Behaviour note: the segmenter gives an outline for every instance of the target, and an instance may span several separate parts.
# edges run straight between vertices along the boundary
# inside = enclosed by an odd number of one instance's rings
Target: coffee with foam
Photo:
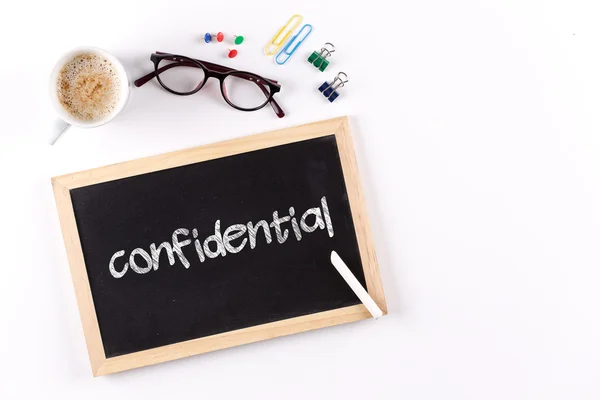
[[[110,61],[101,55],[90,52],[78,55],[64,65],[57,76],[57,94],[59,102],[66,111],[76,119],[87,122],[99,121],[110,117],[118,106],[121,98],[121,78],[115,65]]]

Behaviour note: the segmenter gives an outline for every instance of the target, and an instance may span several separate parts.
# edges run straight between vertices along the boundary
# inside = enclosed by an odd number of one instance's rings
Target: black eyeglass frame
[[[151,53],[150,59],[153,63],[156,70],[134,81],[135,86],[140,87],[155,77],[163,88],[173,94],[184,96],[195,94],[202,89],[210,77],[219,79],[221,93],[225,101],[232,107],[241,111],[255,111],[261,109],[269,103],[279,118],[285,116],[284,112],[273,97],[277,93],[281,90],[281,86],[274,80],[265,78],[251,72],[243,71],[188,57],[169,53],[159,52]],[[265,102],[257,107],[248,108],[240,107],[229,100],[224,83],[226,78],[232,75],[256,83],[266,97]],[[204,78],[193,91],[185,92],[178,92],[168,87],[160,78],[160,74],[171,68],[184,65],[182,66],[201,68],[204,73]],[[173,63],[159,67],[159,63],[163,60],[176,61]]]

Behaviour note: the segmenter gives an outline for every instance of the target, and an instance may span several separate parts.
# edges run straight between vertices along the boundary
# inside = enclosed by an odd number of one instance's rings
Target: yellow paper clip
[[[290,19],[275,35],[271,40],[266,46],[264,50],[265,54],[269,56],[274,55],[281,46],[286,42],[289,37],[302,21],[303,17],[301,15],[295,14]],[[275,48],[271,51],[272,46]]]

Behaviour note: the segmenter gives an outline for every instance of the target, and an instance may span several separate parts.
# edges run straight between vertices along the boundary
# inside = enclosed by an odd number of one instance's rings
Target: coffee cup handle
[[[49,139],[49,143],[50,145],[54,145],[57,140],[71,127],[71,125],[61,119],[55,119],[54,123],[50,138]]]

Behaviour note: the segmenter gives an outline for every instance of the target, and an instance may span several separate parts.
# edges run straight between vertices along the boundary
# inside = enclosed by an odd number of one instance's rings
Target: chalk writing
[[[136,248],[130,252],[128,261],[120,267],[115,267],[120,257],[125,257],[125,250],[119,250],[112,255],[109,262],[109,272],[115,278],[122,278],[130,269],[138,274],[145,274],[160,267],[160,254],[165,251],[170,266],[176,264],[175,255],[187,270],[191,265],[189,258],[191,251],[184,255],[184,248],[193,243],[198,260],[203,264],[207,259],[212,259],[238,253],[247,248],[252,249],[256,248],[259,237],[258,232],[263,231],[264,243],[270,245],[273,241],[271,227],[274,231],[277,243],[284,244],[290,237],[294,237],[298,242],[302,240],[302,232],[307,234],[314,232],[318,229],[327,231],[329,237],[334,237],[334,230],[329,207],[325,196],[321,198],[321,207],[310,208],[302,214],[299,223],[295,216],[296,214],[294,207],[289,207],[289,215],[279,216],[278,210],[272,213],[272,223],[262,220],[255,223],[235,224],[228,227],[221,234],[221,220],[215,220],[214,233],[203,241],[199,240],[198,230],[193,228],[190,235],[189,229],[179,228],[174,231],[171,238],[171,242],[153,243],[149,246],[150,253],[141,248]],[[289,234],[288,223],[291,227],[293,235]]]

